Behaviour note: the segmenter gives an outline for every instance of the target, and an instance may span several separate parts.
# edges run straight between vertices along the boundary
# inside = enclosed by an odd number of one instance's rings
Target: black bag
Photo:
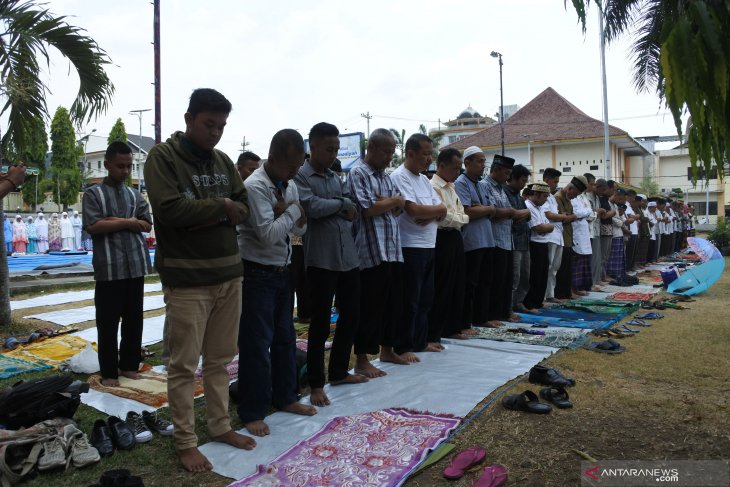
[[[28,381],[21,381],[0,393],[0,423],[11,429],[15,429],[32,426],[42,421],[58,417],[72,418],[80,404],[80,394],[89,391],[89,385],[73,379],[70,375],[61,374]]]

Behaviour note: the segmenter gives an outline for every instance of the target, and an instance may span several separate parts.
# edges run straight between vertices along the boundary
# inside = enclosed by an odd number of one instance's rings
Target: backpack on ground
[[[72,418],[80,404],[80,394],[89,391],[89,385],[75,380],[69,375],[58,374],[58,375],[27,381],[21,381],[0,393],[0,423],[11,429],[31,426],[46,420],[58,417]]]

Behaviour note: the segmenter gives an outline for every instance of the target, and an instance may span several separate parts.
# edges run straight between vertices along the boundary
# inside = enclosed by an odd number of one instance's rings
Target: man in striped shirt
[[[149,232],[152,227],[149,207],[140,192],[124,183],[131,173],[133,158],[131,148],[123,142],[112,142],[106,152],[104,162],[108,175],[102,182],[86,190],[83,199],[83,226],[92,237],[95,251],[92,260],[96,285],[95,289],[96,323],[98,331],[98,353],[103,385],[114,387],[119,386],[118,375],[133,379],[139,379],[138,369],[141,359],[141,346],[143,322],[143,296],[144,276],[151,271],[150,257],[142,232]],[[122,337],[119,350],[116,343],[120,317],[122,321]]]
[[[392,160],[395,149],[395,139],[388,129],[375,129],[368,139],[367,153],[363,162],[351,170],[348,179],[350,194],[358,209],[360,217],[354,221],[355,240],[360,262],[361,311],[359,326],[353,343],[356,356],[355,372],[370,378],[380,377],[387,374],[371,364],[367,355],[380,354],[380,360],[404,365],[409,364],[393,351],[396,328],[401,326],[403,281],[403,260],[398,223],[396,218],[403,210],[405,203],[404,199],[385,170]]]

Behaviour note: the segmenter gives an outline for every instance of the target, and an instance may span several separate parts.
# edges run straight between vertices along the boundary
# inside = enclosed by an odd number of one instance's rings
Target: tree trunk
[[[8,260],[4,235],[4,231],[0,231],[0,327],[8,327],[11,323],[11,313],[9,293],[9,279]]]

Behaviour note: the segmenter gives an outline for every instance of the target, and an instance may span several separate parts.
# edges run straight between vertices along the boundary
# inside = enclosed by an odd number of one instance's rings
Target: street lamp
[[[138,116],[139,120],[139,130],[138,151],[137,163],[138,167],[139,177],[139,189],[141,193],[143,184],[143,174],[141,168],[141,147],[142,139],[141,141],[142,133],[142,119],[143,113],[147,111],[151,111],[151,109],[140,109],[136,110],[132,110],[128,113]]]
[[[502,54],[493,50],[490,55],[494,58],[498,58],[499,62],[500,84],[500,117],[501,139],[501,155],[505,155],[504,144],[504,114],[503,93],[502,70],[503,63],[502,58]]]

